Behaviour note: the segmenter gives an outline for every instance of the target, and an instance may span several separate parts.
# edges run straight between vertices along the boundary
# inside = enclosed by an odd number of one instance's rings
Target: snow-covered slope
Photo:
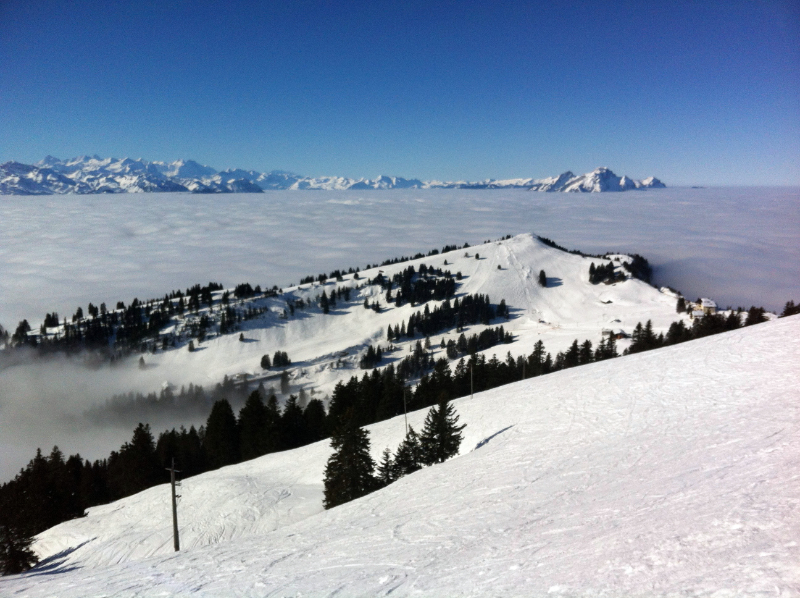
[[[240,323],[248,342],[240,343],[238,334],[214,335],[202,342],[203,351],[188,352],[186,331],[191,322],[183,320],[174,331],[183,335],[176,348],[145,356],[149,369],[139,376],[142,391],[158,391],[166,382],[177,388],[190,383],[213,386],[225,376],[276,385],[274,372],[264,372],[260,366],[261,355],[287,350],[292,361],[292,384],[309,392],[330,393],[337,382],[364,373],[358,367],[359,359],[370,344],[387,346],[386,328],[407,322],[413,313],[424,311],[422,306],[388,304],[380,285],[365,285],[366,280],[376,277],[379,271],[389,278],[412,265],[418,271],[421,264],[463,274],[456,294],[488,294],[495,305],[504,299],[511,312],[511,319],[495,318],[489,326],[502,326],[514,335],[516,342],[486,350],[488,358],[496,352],[502,360],[508,350],[515,356],[530,354],[534,343],[540,339],[554,356],[575,341],[590,340],[595,346],[608,331],[631,333],[638,322],[652,321],[655,332],[665,332],[672,322],[684,318],[689,326],[688,316],[675,313],[676,300],[671,292],[663,292],[633,277],[611,285],[589,283],[589,264],[606,264],[612,260],[584,257],[550,247],[531,234],[363,271],[358,280],[350,273],[340,282],[314,283],[286,288],[277,297],[255,300],[241,306],[268,307],[270,311],[257,318]],[[323,314],[315,301],[323,292],[345,287],[353,288],[350,302],[339,302],[329,315]],[[397,350],[386,357],[382,366],[404,357],[420,337],[394,342]],[[451,330],[432,336],[433,358],[442,357],[441,339],[456,340],[458,334]],[[310,305],[286,319],[281,316],[289,303],[300,299]],[[381,304],[381,313],[363,307],[364,299]],[[546,271],[548,287],[540,287],[537,280],[540,270]],[[477,325],[466,329],[467,335],[481,332],[487,326]],[[615,256],[618,272],[626,256]],[[426,305],[431,309],[442,303],[433,300]],[[621,351],[629,341],[621,339],[619,345]],[[138,356],[130,361],[134,368]]]
[[[407,477],[372,495],[327,512],[321,510],[322,471],[329,449],[325,442],[227,468],[184,481],[179,509],[184,552],[171,553],[168,488],[164,485],[90,512],[87,518],[65,523],[42,534],[36,548],[49,558],[30,573],[0,581],[1,594],[22,596],[175,595],[461,595],[581,595],[585,596],[796,595],[800,590],[800,524],[797,517],[800,395],[800,317],[793,317],[660,350],[594,364],[511,385],[454,402],[466,429],[460,457]],[[402,417],[369,426],[373,455],[397,446],[404,432]],[[418,428],[425,413],[410,414],[409,422]]]
[[[0,194],[40,195],[44,194],[190,191],[196,193],[259,192],[263,190],[290,189],[341,190],[433,188],[496,189],[520,188],[547,191],[618,191],[637,188],[664,187],[663,183],[653,177],[640,181],[617,177],[609,169],[601,168],[576,178],[570,171],[554,178],[542,179],[525,178],[471,182],[464,181],[454,182],[428,181],[381,175],[374,179],[335,177],[305,177],[281,171],[265,173],[233,169],[220,172],[191,160],[178,160],[171,163],[83,156],[64,161],[49,156],[32,167],[12,161],[0,165]]]

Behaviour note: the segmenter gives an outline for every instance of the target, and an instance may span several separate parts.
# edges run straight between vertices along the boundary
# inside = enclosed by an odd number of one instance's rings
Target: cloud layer
[[[279,191],[255,195],[201,196],[175,193],[116,196],[3,197],[0,203],[0,324],[12,330],[23,317],[37,327],[46,312],[57,311],[62,318],[87,305],[161,296],[168,291],[211,280],[230,286],[246,281],[264,286],[286,285],[306,275],[370,263],[466,241],[472,244],[509,233],[536,232],[565,246],[589,252],[637,252],[648,258],[655,269],[655,281],[678,289],[691,298],[708,295],[723,306],[761,305],[776,311],[789,299],[800,300],[800,191],[796,188],[743,189],[675,189],[617,194],[543,194],[520,191],[409,190],[306,193]],[[142,374],[56,361],[45,367],[19,365],[0,371],[0,449],[6,456],[0,468],[0,478],[6,479],[31,457],[37,445],[48,451],[56,443],[66,453],[77,452],[92,458],[104,456],[130,435],[130,430],[91,426],[83,416],[84,411],[115,394],[141,388]]]

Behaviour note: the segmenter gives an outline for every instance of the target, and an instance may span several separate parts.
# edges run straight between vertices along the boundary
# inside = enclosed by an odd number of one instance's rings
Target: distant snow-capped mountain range
[[[586,174],[577,176],[568,171],[558,176],[541,179],[524,178],[470,182],[424,181],[399,177],[380,176],[375,179],[336,177],[306,177],[283,171],[260,172],[235,169],[219,171],[191,160],[180,160],[168,163],[158,161],[106,158],[84,156],[67,160],[48,157],[32,166],[12,161],[0,165],[0,194],[29,195],[64,194],[169,192],[216,193],[258,193],[268,190],[300,189],[318,190],[438,188],[455,189],[528,189],[536,191],[565,192],[601,192],[648,188],[664,188],[664,184],[653,176],[639,181],[625,176],[619,177],[607,168],[602,167]]]

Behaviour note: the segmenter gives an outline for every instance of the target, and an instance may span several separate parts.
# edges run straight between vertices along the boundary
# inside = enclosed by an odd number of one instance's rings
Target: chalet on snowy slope
[[[713,300],[706,298],[702,298],[699,303],[692,303],[690,306],[689,315],[691,319],[700,318],[707,315],[712,315],[716,314],[717,308],[716,304]]]
[[[712,299],[702,298],[700,307],[705,315],[712,315],[716,313],[717,307],[715,302]]]

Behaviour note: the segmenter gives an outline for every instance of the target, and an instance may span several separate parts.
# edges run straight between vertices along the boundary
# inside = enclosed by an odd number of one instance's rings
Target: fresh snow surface
[[[425,306],[406,303],[399,308],[385,300],[385,294],[377,284],[354,289],[381,272],[388,278],[412,265],[418,271],[421,264],[463,273],[456,294],[487,294],[496,306],[504,298],[512,313],[511,319],[495,318],[488,327],[502,326],[514,334],[517,342],[486,349],[487,358],[496,353],[503,360],[508,350],[514,355],[528,355],[539,339],[552,354],[566,350],[573,341],[591,340],[596,347],[606,331],[624,331],[630,335],[637,323],[652,320],[655,332],[666,332],[671,323],[682,318],[691,327],[687,314],[676,314],[676,298],[634,278],[615,284],[590,284],[588,280],[590,263],[605,264],[612,260],[583,257],[549,247],[530,234],[361,272],[359,281],[347,274],[341,283],[330,279],[323,287],[317,283],[286,288],[279,298],[252,302],[254,306],[269,305],[271,311],[262,318],[241,322],[241,329],[248,342],[240,343],[238,332],[214,337],[197,345],[204,350],[189,353],[183,345],[176,349],[145,356],[151,374],[140,375],[143,390],[158,391],[165,380],[177,388],[191,383],[207,385],[245,373],[253,383],[267,374],[277,387],[276,371],[264,372],[260,366],[260,356],[284,349],[292,359],[293,383],[330,394],[335,383],[365,372],[358,369],[358,360],[370,344],[387,348],[386,327],[406,322],[413,313],[424,311]],[[295,316],[285,320],[280,317],[287,301],[299,298],[312,303],[322,292],[345,287],[354,288],[350,303],[339,301],[330,314],[324,316],[318,306],[297,310]],[[385,357],[382,366],[409,355],[420,336],[394,343],[397,349]],[[440,339],[457,340],[459,334],[451,330],[431,336],[434,359],[446,355]],[[545,289],[537,284],[538,272],[544,268],[549,282]],[[364,299],[381,304],[381,313],[363,307]],[[465,329],[467,335],[478,333],[487,327],[479,324]],[[431,301],[426,304],[430,310],[443,302]],[[618,340],[620,351],[630,342]],[[138,356],[130,360],[134,367]],[[630,258],[618,256],[622,262]]]
[[[192,383],[210,390],[226,376],[240,381],[245,375],[253,388],[262,380],[266,388],[279,387],[279,372],[260,368],[261,357],[280,350],[289,353],[292,393],[302,390],[319,399],[331,394],[336,383],[363,374],[358,361],[370,344],[387,348],[386,327],[399,325],[425,306],[387,304],[380,285],[370,285],[355,289],[380,271],[388,278],[412,265],[418,271],[421,264],[463,274],[457,294],[488,294],[496,306],[504,298],[511,312],[511,319],[495,318],[489,326],[502,326],[514,335],[515,343],[498,345],[485,351],[486,358],[529,355],[538,339],[554,357],[575,341],[589,340],[596,346],[606,331],[631,333],[637,324],[652,320],[655,332],[666,332],[670,323],[683,317],[675,311],[676,298],[634,278],[611,285],[592,285],[588,280],[589,266],[609,262],[600,258],[586,258],[549,247],[529,233],[504,240],[361,272],[359,280],[348,274],[343,281],[284,288],[280,297],[250,301],[243,306],[268,307],[270,312],[240,325],[247,342],[240,342],[238,332],[220,336],[214,333],[189,353],[185,334],[174,349],[145,355],[146,369],[138,368],[138,354],[113,367],[82,367],[79,360],[35,362],[7,368],[4,372],[4,418],[0,422],[0,442],[17,450],[0,457],[0,465],[9,477],[27,463],[39,445],[48,451],[55,443],[67,454],[78,452],[86,459],[103,458],[130,438],[130,430],[148,416],[130,408],[122,411],[104,406],[112,395],[133,391],[158,393],[168,384],[176,391]],[[315,300],[324,290],[329,294],[335,288],[352,287],[351,302],[339,302],[329,315],[323,315]],[[156,433],[174,426],[202,425],[208,413],[200,415],[169,416],[148,420]],[[421,338],[395,342],[396,350],[384,355],[382,366],[404,358]],[[435,359],[446,355],[440,340],[457,340],[459,334],[451,330],[432,335],[432,349]],[[280,317],[288,302],[298,299],[315,304],[286,319]],[[182,333],[191,315],[164,331]],[[538,272],[544,269],[549,283],[546,289],[538,285]],[[381,303],[381,313],[363,307],[364,300]],[[464,331],[468,335],[479,333],[486,327],[478,324]],[[440,302],[430,301],[426,306],[432,310]],[[87,416],[83,412],[92,407],[98,408]],[[116,434],[109,434],[109,426],[116,426]],[[620,352],[628,341],[618,341]],[[37,331],[39,322],[31,322]]]
[[[183,553],[171,552],[169,491],[166,485],[90,511],[87,517],[62,524],[40,535],[36,548],[48,559],[30,573],[0,580],[0,594],[7,596],[265,596],[492,595],[641,596],[796,596],[800,591],[800,487],[798,483],[800,392],[800,317],[796,316],[664,349],[589,365],[513,384],[453,402],[466,428],[460,456],[407,477],[374,494],[329,511],[321,511],[322,473],[329,450],[326,442],[264,457],[184,481],[179,513]],[[405,432],[402,417],[369,426],[374,458],[386,447],[395,448]],[[410,413],[408,422],[419,430],[425,412]]]

